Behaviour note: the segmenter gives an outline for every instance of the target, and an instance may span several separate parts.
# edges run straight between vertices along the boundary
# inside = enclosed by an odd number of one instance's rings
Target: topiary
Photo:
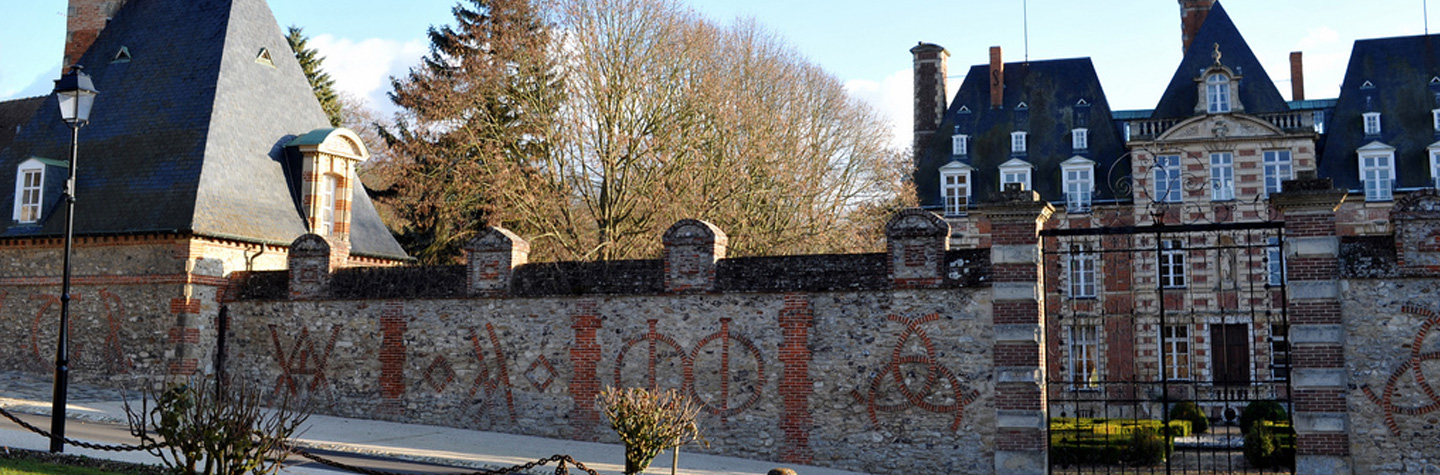
[[[1271,467],[1277,464],[1277,453],[1278,445],[1272,431],[1261,422],[1255,422],[1245,435],[1243,452],[1246,460],[1252,467],[1259,468]]]
[[[1170,447],[1170,438],[1163,436],[1154,428],[1138,428],[1130,433],[1130,443],[1124,454],[1124,461],[1135,466],[1148,466],[1158,464],[1166,460]]]
[[[1288,416],[1286,411],[1282,405],[1274,401],[1253,401],[1246,406],[1240,417],[1239,423],[1243,433],[1248,433],[1254,423],[1263,420],[1281,422],[1288,421]]]
[[[1168,417],[1172,420],[1185,420],[1190,422],[1191,433],[1196,435],[1205,433],[1208,429],[1208,419],[1200,408],[1194,402],[1186,401],[1179,403],[1172,407]]]

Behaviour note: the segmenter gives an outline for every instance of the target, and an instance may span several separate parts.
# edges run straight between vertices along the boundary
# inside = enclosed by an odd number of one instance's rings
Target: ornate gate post
[[[1002,201],[980,209],[991,220],[992,308],[994,335],[992,354],[995,376],[994,400],[996,409],[995,472],[1010,475],[1044,474],[1048,471],[1045,358],[1043,306],[1042,257],[1038,231],[1054,212],[1053,206],[1041,200],[1037,192],[1008,187],[1002,194]]]
[[[1285,265],[1288,283],[1286,289],[1292,367],[1291,376],[1294,427],[1296,432],[1296,473],[1351,474],[1346,393],[1347,379],[1344,358],[1344,332],[1339,295],[1339,240],[1336,234],[1335,213],[1346,197],[1346,191],[1334,189],[1331,179],[1311,177],[1283,182],[1283,192],[1271,196],[1271,204],[1283,213],[1285,224]]]

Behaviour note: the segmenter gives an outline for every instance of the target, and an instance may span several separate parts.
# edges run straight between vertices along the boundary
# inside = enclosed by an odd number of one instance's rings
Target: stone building
[[[219,310],[216,299],[233,271],[283,269],[291,241],[305,233],[321,234],[335,252],[333,267],[389,265],[409,260],[381,221],[354,170],[369,154],[353,131],[331,128],[264,0],[71,0],[65,63],[82,66],[100,92],[89,123],[79,133],[75,228],[74,346],[77,376],[90,378],[209,371]],[[5,358],[7,367],[44,368],[53,352],[55,331],[49,321],[59,314],[58,291],[65,212],[63,202],[71,133],[51,96],[0,103],[0,180],[15,186],[0,200],[11,205],[12,217],[0,222],[0,305],[7,314],[30,315],[35,324],[5,326],[6,341],[28,341],[28,351]]]

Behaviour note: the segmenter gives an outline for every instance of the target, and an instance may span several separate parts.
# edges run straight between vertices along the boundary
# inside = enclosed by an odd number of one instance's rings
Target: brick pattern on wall
[[[601,348],[596,335],[603,324],[597,310],[597,303],[592,300],[583,300],[575,304],[571,316],[574,339],[570,352],[573,370],[569,390],[574,402],[571,419],[574,438],[578,440],[596,440],[595,429],[601,417],[595,407],[595,401],[600,392],[601,386],[597,368],[601,355]]]
[[[808,298],[802,294],[785,294],[784,307],[779,316],[779,323],[784,335],[784,340],[780,348],[780,360],[783,367],[779,389],[785,412],[779,426],[784,433],[784,442],[780,455],[781,461],[790,463],[809,464],[813,462],[813,455],[809,441],[813,419],[810,410],[810,398],[814,385],[809,373],[811,354],[809,348],[809,332],[814,323],[814,317]]]
[[[378,409],[380,413],[392,416],[403,416],[405,407],[403,401],[406,392],[405,369],[406,354],[405,335],[407,328],[407,319],[404,313],[404,304],[399,302],[385,302],[380,320],[380,328],[382,339],[379,357],[381,362],[380,387],[381,402]]]

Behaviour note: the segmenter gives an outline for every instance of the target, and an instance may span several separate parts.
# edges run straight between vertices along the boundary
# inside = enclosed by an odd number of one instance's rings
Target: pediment
[[[1386,151],[1393,152],[1396,148],[1382,142],[1376,141],[1372,141],[1358,148],[1357,151],[1363,152],[1372,151]]]
[[[948,172],[951,171],[970,171],[975,169],[962,161],[954,160],[939,168],[940,171]]]
[[[1010,159],[999,166],[1000,169],[1004,169],[1027,168],[1033,169],[1034,168],[1033,164],[1023,160],[1019,159]]]
[[[1174,126],[1159,136],[1156,140],[1202,140],[1276,136],[1285,134],[1282,130],[1266,121],[1244,114],[1215,114],[1196,117],[1180,123]]]
[[[1088,159],[1082,156],[1076,155],[1066,160],[1060,164],[1063,168],[1092,167],[1096,165],[1096,162]]]

